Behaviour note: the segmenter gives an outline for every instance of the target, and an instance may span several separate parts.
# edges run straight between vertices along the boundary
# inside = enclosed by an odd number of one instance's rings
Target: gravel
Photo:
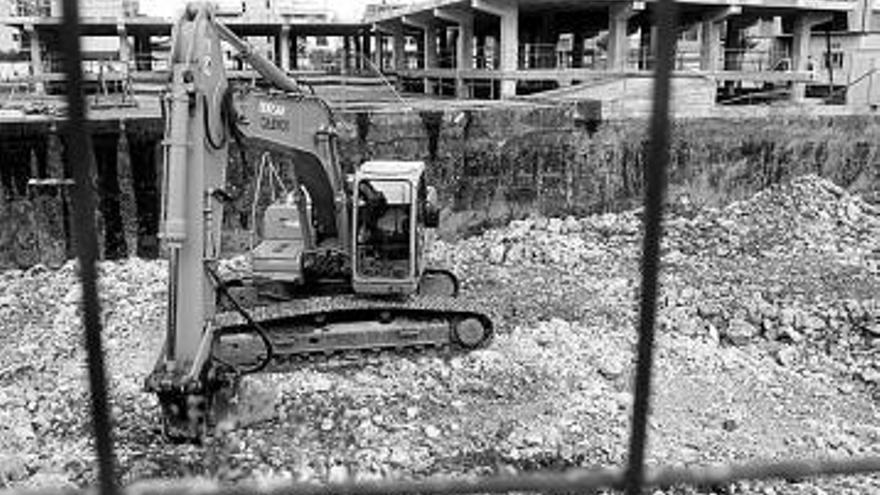
[[[194,483],[248,483],[265,488],[286,480],[327,481],[418,478],[442,475],[465,477],[546,468],[623,465],[626,457],[639,281],[640,211],[578,218],[529,218],[456,242],[437,241],[429,258],[460,274],[464,297],[482,304],[497,322],[499,336],[490,348],[457,357],[379,355],[359,363],[310,363],[290,373],[247,377],[242,398],[247,407],[236,425],[226,424],[203,446],[169,444],[159,436],[157,402],[140,388],[161,346],[164,319],[166,263],[137,259],[102,263],[100,282],[120,484],[148,479],[186,477]],[[721,209],[689,208],[666,217],[648,462],[686,466],[720,462],[880,454],[880,277],[880,211],[817,176],[803,176]],[[81,487],[95,482],[94,457],[89,433],[87,391],[77,305],[79,294],[74,263],[53,271],[41,267],[0,272],[0,488]],[[877,476],[803,481],[740,482],[725,488],[731,493],[870,492],[880,488]],[[691,488],[672,488],[673,493],[695,493]]]

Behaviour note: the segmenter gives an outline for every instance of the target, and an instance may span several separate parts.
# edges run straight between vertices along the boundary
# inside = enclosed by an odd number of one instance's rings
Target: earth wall
[[[647,121],[639,120],[579,122],[572,107],[512,107],[502,109],[341,115],[340,156],[346,170],[367,159],[424,160],[444,206],[441,234],[448,236],[464,235],[530,215],[577,216],[635,208],[641,200],[647,144]],[[880,202],[880,119],[870,116],[801,117],[722,119],[682,119],[674,122],[668,193],[668,207],[719,206],[748,196],[768,186],[807,173],[816,173],[872,202]],[[54,265],[72,255],[68,200],[63,186],[29,187],[28,179],[69,176],[69,168],[63,164],[64,141],[47,125],[6,125],[0,131],[0,267],[25,267],[40,263]],[[161,172],[161,121],[128,122],[122,134],[116,126],[95,129],[94,137],[103,252],[108,259],[132,254],[151,258],[159,253],[157,234]],[[233,143],[228,178],[232,197],[225,219],[227,231],[240,233],[248,228],[254,177],[263,150],[249,147],[242,154]],[[231,241],[230,249],[240,249],[242,242]]]

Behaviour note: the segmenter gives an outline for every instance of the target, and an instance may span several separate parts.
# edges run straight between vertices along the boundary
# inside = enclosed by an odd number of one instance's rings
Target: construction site
[[[438,493],[631,493],[633,437],[644,440],[644,494],[861,494],[880,490],[880,6],[853,0],[681,0],[666,19],[667,1],[569,0],[422,0],[358,4],[357,13],[321,0],[227,1],[176,5],[172,13],[157,13],[134,0],[79,0],[78,39],[62,0],[0,0],[0,493],[134,493]],[[653,353],[650,404],[640,402],[646,312],[652,312]],[[103,421],[95,406],[94,339],[104,361],[106,404]],[[79,63],[71,61],[71,36],[80,40]],[[81,213],[84,190],[94,199],[94,210]],[[821,468],[856,458],[861,468]],[[659,214],[649,199],[661,189]],[[652,173],[660,159],[663,188]]]

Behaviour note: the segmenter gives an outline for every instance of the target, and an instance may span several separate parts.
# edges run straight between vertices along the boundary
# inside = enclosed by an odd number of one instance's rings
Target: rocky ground
[[[248,378],[244,388],[258,423],[218,433],[204,446],[168,444],[159,435],[157,401],[140,389],[162,341],[166,265],[160,261],[131,260],[101,265],[101,284],[120,483],[128,484],[145,478],[198,476],[219,482],[267,483],[275,479],[326,480],[468,476],[535,469],[622,465],[626,452],[639,276],[640,214],[636,211],[577,219],[528,219],[457,242],[437,242],[432,255],[463,278],[463,297],[483,303],[497,322],[498,335],[490,349],[455,358],[378,356],[358,365],[313,364],[291,373]],[[701,209],[680,201],[664,222],[662,286],[648,460],[653,464],[688,466],[724,462],[880,454],[880,211],[822,179],[808,175],[719,210]],[[38,268],[0,273],[0,488],[87,486],[95,477],[89,434],[84,362],[77,311],[79,292],[72,263],[57,271]],[[738,483],[717,489],[731,493],[864,493],[880,491],[880,476]],[[696,489],[680,487],[671,491],[692,494]]]

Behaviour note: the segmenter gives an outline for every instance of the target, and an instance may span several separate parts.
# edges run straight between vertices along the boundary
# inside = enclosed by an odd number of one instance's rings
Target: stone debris
[[[205,446],[171,445],[160,438],[157,400],[142,392],[143,379],[155,363],[163,339],[166,262],[134,259],[100,264],[104,336],[121,479],[126,484],[147,478],[187,476],[226,484],[246,480],[268,487],[278,479],[317,482],[448,475],[467,476],[573,466],[622,465],[626,457],[638,308],[641,211],[577,218],[531,217],[454,242],[438,240],[429,258],[461,276],[463,297],[488,309],[499,333],[491,348],[456,358],[380,356],[359,365],[312,364],[285,375],[254,375],[248,420],[219,429]],[[817,176],[804,176],[720,209],[689,208],[688,214],[665,218],[649,461],[686,466],[747,458],[784,458],[838,452],[880,453],[877,435],[857,433],[880,422],[873,396],[880,392],[880,288],[877,260],[880,249],[880,215],[876,208]],[[0,272],[0,487],[86,486],[95,483],[87,424],[88,404],[75,262],[53,271],[41,266]],[[220,273],[247,271],[245,256],[222,261]],[[758,491],[789,492],[784,481],[748,485]],[[877,478],[854,479],[861,493],[880,489]],[[836,480],[814,481],[834,493]],[[820,448],[810,438],[826,439]]]

